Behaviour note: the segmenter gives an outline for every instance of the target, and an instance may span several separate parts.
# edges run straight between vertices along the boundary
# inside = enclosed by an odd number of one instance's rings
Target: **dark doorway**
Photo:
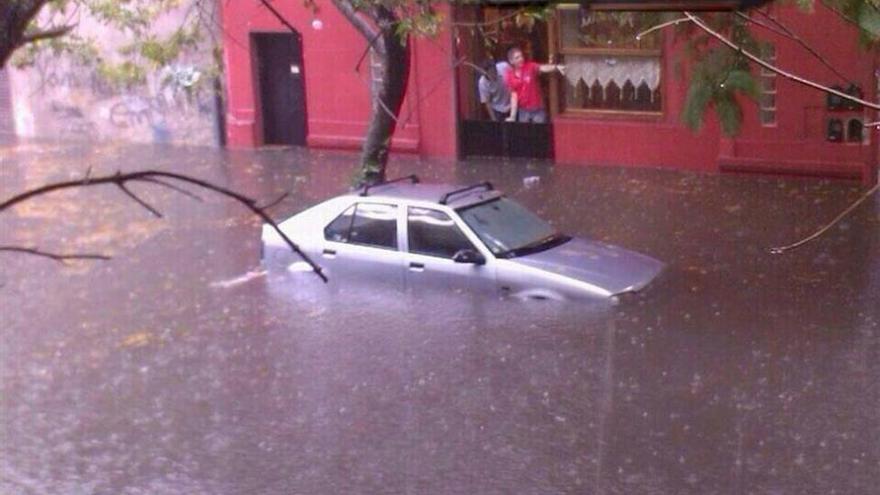
[[[305,145],[306,137],[306,109],[303,77],[302,50],[301,35],[292,33],[253,33],[252,39],[254,50],[254,60],[264,144]]]

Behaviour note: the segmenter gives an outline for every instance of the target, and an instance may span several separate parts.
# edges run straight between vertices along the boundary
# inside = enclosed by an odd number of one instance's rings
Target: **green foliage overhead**
[[[880,0],[822,0],[823,4],[839,13],[859,28],[862,42],[867,45],[871,45],[877,43],[880,38]],[[813,4],[817,0],[799,0],[799,4]],[[807,6],[812,9],[812,5]]]
[[[742,110],[740,106],[741,98],[757,100],[760,94],[758,84],[751,70],[749,60],[740,53],[715,43],[703,32],[688,25],[685,29],[688,40],[686,49],[691,65],[689,87],[682,115],[683,122],[694,131],[700,129],[704,122],[704,117],[709,109],[713,107],[725,135],[736,135],[742,127]],[[715,29],[723,33],[743,49],[753,53],[762,53],[766,47],[754,37],[743,19],[733,14],[726,13],[702,17]]]
[[[741,127],[743,114],[741,104],[743,100],[757,100],[760,93],[754,74],[754,65],[740,53],[715,43],[711,37],[689,24],[683,24],[679,29],[679,35],[687,39],[687,55],[689,60],[691,76],[686,100],[682,115],[683,122],[694,131],[700,129],[709,110],[713,108],[725,135],[737,135]],[[867,48],[873,48],[880,39],[880,0],[789,0],[806,12],[814,12],[820,5],[830,9],[860,29],[861,39]],[[743,49],[755,54],[763,54],[768,46],[756,40],[751,31],[752,26],[741,17],[731,13],[701,16],[713,29],[721,33]]]
[[[129,86],[145,83],[147,73],[173,63],[188,51],[196,51],[205,47],[206,33],[213,35],[212,25],[216,1],[209,0],[51,0],[31,23],[27,32],[35,33],[72,25],[72,30],[63,36],[42,39],[26,45],[15,54],[14,65],[24,68],[35,63],[38,56],[47,51],[54,56],[67,55],[74,63],[93,66],[96,73],[112,86]],[[106,42],[86,34],[79,27],[82,22],[89,23],[97,22],[104,26],[107,34],[114,33],[128,41],[108,50]],[[207,74],[219,73],[220,61],[219,57],[208,57],[209,62],[199,70]],[[211,37],[215,49],[220,45]],[[180,18],[176,24],[168,19]],[[165,25],[165,29],[157,29],[156,25]]]

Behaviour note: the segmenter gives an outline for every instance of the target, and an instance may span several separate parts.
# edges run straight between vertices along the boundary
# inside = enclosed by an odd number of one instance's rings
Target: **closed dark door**
[[[255,54],[262,125],[265,144],[304,145],[306,137],[306,109],[303,77],[301,37],[297,34],[289,33],[254,33],[252,37]]]

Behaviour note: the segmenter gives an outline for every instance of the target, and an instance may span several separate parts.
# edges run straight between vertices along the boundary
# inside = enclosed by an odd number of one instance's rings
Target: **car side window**
[[[324,238],[329,241],[340,242],[348,242],[349,234],[351,227],[356,206],[352,205],[324,228]]]
[[[373,203],[357,203],[343,212],[326,227],[324,233],[326,240],[337,242],[351,243],[390,249],[397,249],[397,207],[392,205]]]
[[[413,253],[450,259],[459,251],[463,249],[474,249],[473,245],[450,217],[446,214],[440,211],[423,208],[408,207],[408,235],[409,251]]]

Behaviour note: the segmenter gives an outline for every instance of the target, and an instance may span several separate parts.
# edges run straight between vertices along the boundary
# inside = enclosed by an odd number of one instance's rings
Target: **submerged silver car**
[[[280,223],[281,230],[322,266],[329,278],[356,276],[417,290],[421,288],[444,288],[497,294],[532,299],[557,299],[606,298],[643,289],[663,270],[665,264],[650,257],[609,244],[571,237],[561,233],[527,209],[485,183],[464,187],[436,184],[420,184],[417,177],[409,176],[351,192],[314,206]],[[274,229],[265,224],[262,231],[263,261],[267,268],[295,269],[303,265]]]

